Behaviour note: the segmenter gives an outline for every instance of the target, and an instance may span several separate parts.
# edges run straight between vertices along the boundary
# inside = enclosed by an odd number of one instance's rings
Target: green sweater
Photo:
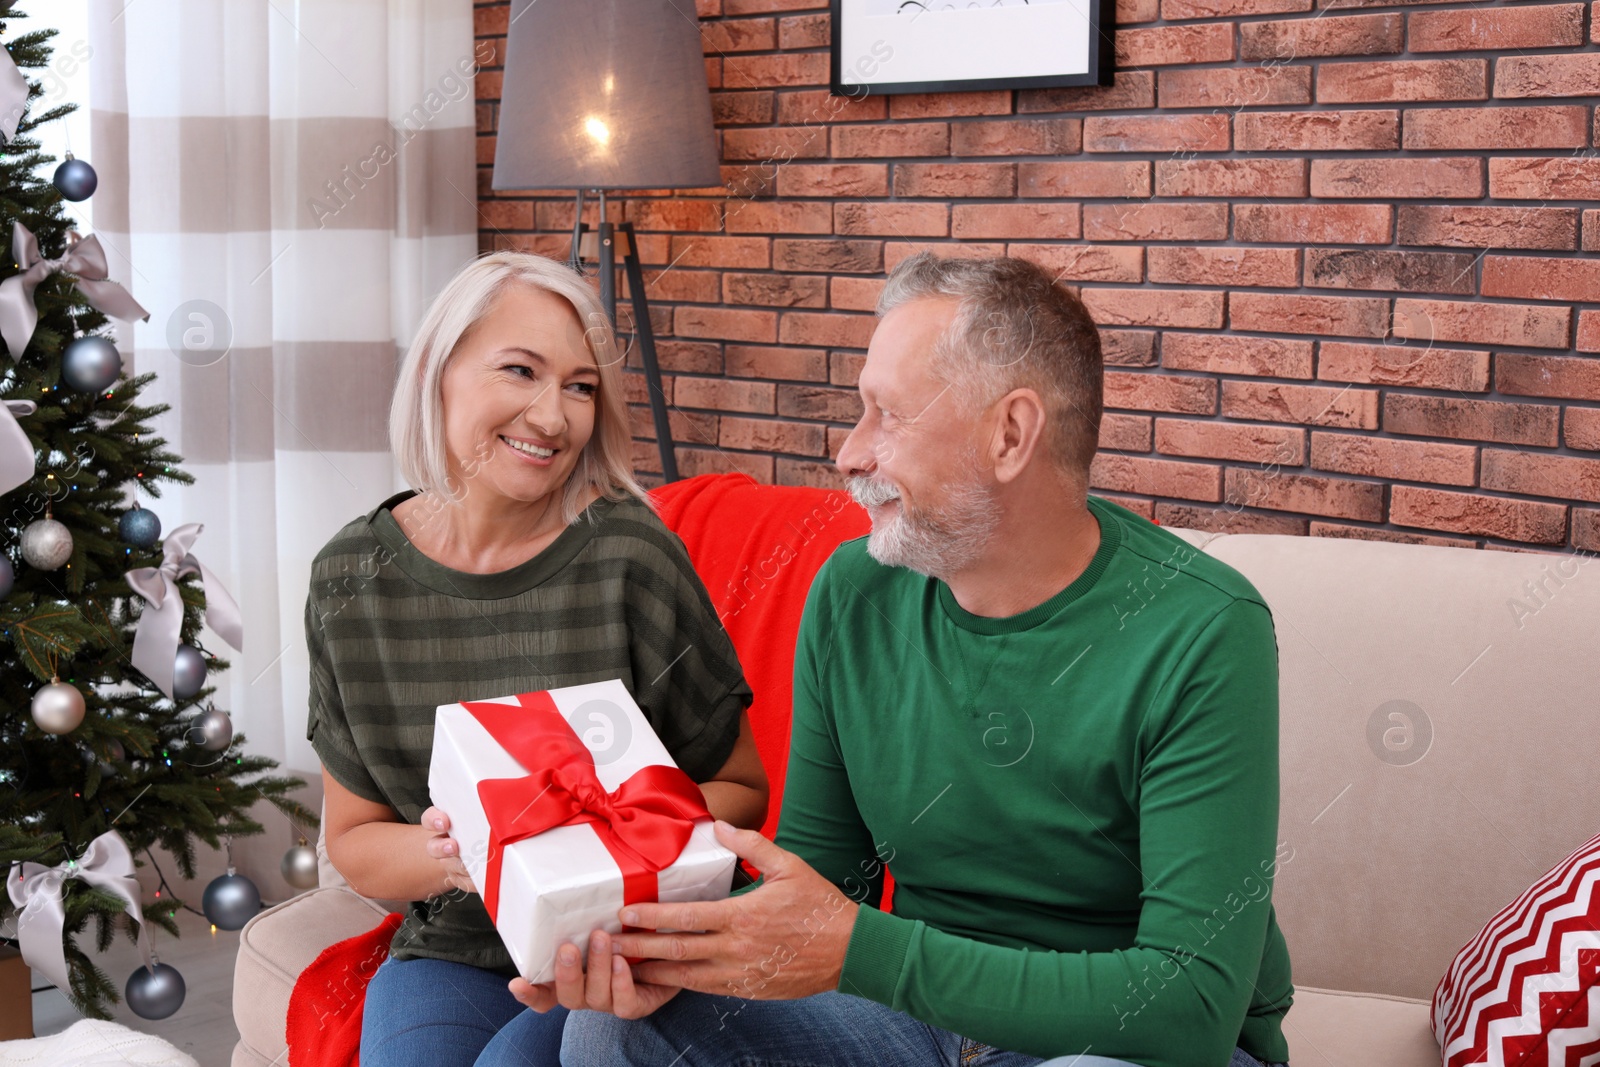
[[[1088,1052],[1158,1067],[1225,1065],[1236,1044],[1264,1061],[1288,1060],[1281,1022],[1292,1000],[1289,958],[1270,903],[1271,877],[1294,850],[1276,845],[1279,797],[1277,652],[1271,612],[1244,576],[1124,508],[1090,496],[1102,541],[1088,569],[1067,588],[1023,614],[1001,618],[972,615],[939,580],[872,561],[863,537],[842,544],[819,572],[808,596],[796,651],[792,739],[778,840],[860,903],[838,988],[994,1047],[1047,1057]],[[880,911],[883,863],[894,873],[893,913]]]

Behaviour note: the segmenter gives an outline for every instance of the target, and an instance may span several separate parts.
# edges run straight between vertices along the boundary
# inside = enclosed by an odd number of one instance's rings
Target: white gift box
[[[616,933],[623,928],[617,916],[624,903],[622,871],[591,824],[559,826],[505,847],[501,863],[496,926],[520,974],[533,984],[554,981],[555,952],[563,944],[574,941],[585,953],[589,934],[596,928]],[[463,861],[481,894],[486,884],[490,829],[478,792],[479,781],[525,777],[530,771],[505,750],[462,703],[438,707],[428,785],[432,802],[446,813]],[[557,709],[594,758],[596,776],[608,793],[648,765],[676,766],[620,680],[547,690]],[[736,856],[716,841],[710,818],[695,819],[691,839],[675,863],[657,873],[659,902],[709,901],[728,897]],[[519,705],[516,695],[471,703]]]

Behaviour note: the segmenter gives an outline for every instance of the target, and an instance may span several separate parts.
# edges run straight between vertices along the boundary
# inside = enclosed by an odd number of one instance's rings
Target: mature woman
[[[391,413],[391,441],[405,479],[419,489],[394,495],[341,529],[314,560],[305,623],[312,671],[308,736],[324,764],[328,856],[356,890],[370,897],[414,901],[367,990],[360,1053],[362,1067],[556,1064],[565,1009],[530,1012],[507,989],[515,971],[447,832],[448,816],[429,806],[427,779],[436,706],[620,677],[680,767],[700,784],[711,813],[737,826],[758,827],[765,817],[768,786],[743,713],[751,697],[731,644],[679,541],[655,515],[630,471],[630,437],[617,342],[591,288],[565,266],[540,256],[497,252],[468,265],[435,300],[402,364]]]

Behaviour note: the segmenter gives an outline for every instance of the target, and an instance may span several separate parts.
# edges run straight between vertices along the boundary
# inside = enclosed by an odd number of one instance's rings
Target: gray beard
[[[930,577],[945,578],[975,564],[983,555],[1000,521],[992,490],[981,482],[974,471],[975,463],[964,463],[963,480],[947,490],[946,499],[936,507],[907,509],[902,498],[897,516],[883,522],[875,520],[867,544],[869,555],[883,565],[903,567]],[[899,495],[891,486],[867,477],[848,478],[846,486],[857,503],[865,507],[895,499]]]

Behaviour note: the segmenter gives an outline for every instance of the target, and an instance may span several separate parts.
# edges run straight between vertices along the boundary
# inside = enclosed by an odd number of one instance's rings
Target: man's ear
[[[990,466],[997,480],[1005,484],[1020,476],[1030,463],[1042,454],[1047,423],[1047,414],[1043,403],[1036,391],[1030,388],[1021,387],[1011,391],[997,401],[993,409],[995,422],[989,455]]]

